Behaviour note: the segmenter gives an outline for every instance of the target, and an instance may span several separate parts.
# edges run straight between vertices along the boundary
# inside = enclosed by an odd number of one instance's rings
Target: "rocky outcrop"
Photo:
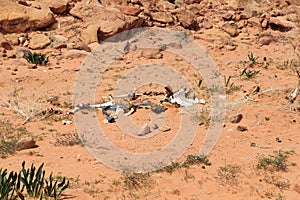
[[[75,7],[70,10],[70,14],[81,19],[86,22],[88,22],[91,24],[95,24],[99,26],[98,35],[98,39],[103,40],[119,32],[130,29],[139,27],[143,24],[143,19],[138,17],[131,16],[123,14],[119,9],[110,7],[102,7],[99,3],[95,2],[91,2],[90,4],[85,4],[84,2],[80,2],[75,5]]]
[[[23,32],[30,30],[38,30],[46,27],[52,24],[55,20],[53,15],[50,10],[42,9],[37,9],[17,4],[9,0],[1,0],[0,3],[0,32],[6,33],[10,33]]]

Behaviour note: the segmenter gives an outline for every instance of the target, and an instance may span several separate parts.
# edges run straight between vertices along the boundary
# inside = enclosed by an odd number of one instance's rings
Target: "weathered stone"
[[[76,58],[86,57],[88,54],[89,53],[83,50],[71,49],[73,50],[69,50],[64,53],[65,58],[73,59]]]
[[[239,114],[232,116],[230,120],[231,123],[238,123],[242,120],[243,116],[242,114]]]
[[[275,40],[274,36],[270,33],[264,33],[258,36],[258,38],[257,43],[262,46],[264,45],[268,45]]]
[[[76,42],[73,48],[75,49],[82,50],[89,52],[91,52],[91,51],[90,47],[83,42]]]
[[[12,50],[13,49],[10,43],[6,40],[4,36],[0,33],[0,47],[1,47],[7,50]]]
[[[64,13],[67,9],[68,5],[68,0],[63,0],[55,1],[51,0],[53,1],[49,1],[48,5],[51,11],[56,14],[60,14]]]
[[[22,47],[18,48],[15,52],[15,56],[18,58],[24,58],[22,57],[26,56],[31,53],[29,48],[25,47]]]
[[[100,27],[98,24],[93,24],[91,25],[90,25],[85,29],[81,32],[80,40],[84,42],[85,44],[89,44],[94,42],[98,42],[98,31]]]
[[[9,0],[1,0],[0,3],[0,32],[9,33],[20,32],[24,32],[30,30],[36,30],[44,28],[52,24],[55,20],[53,14],[49,11],[51,10],[42,9],[40,10],[25,6],[15,3]]]
[[[261,26],[260,21],[261,20],[257,17],[252,17],[247,20],[247,24],[251,27],[260,27]]]
[[[31,37],[29,44],[29,48],[32,49],[36,50],[37,49],[42,49],[44,48],[51,43],[51,42],[48,36],[47,36],[43,34],[33,34]]]
[[[224,20],[228,21],[232,20],[234,15],[233,11],[229,12],[227,12],[222,16]]]
[[[267,28],[268,26],[268,20],[267,19],[263,19],[261,25],[262,28]]]
[[[205,29],[209,29],[213,28],[212,22],[211,24],[208,20],[204,20],[202,23],[202,27]]]
[[[100,1],[103,6],[121,6],[119,5],[123,6],[126,6],[127,4],[127,0],[102,0]]]
[[[167,1],[163,0],[162,0],[158,2],[156,6],[157,6],[158,9],[162,11],[173,10],[176,8],[175,4],[173,4]]]
[[[18,45],[19,43],[19,38],[17,34],[13,33],[14,34],[10,34],[4,35],[5,39],[10,42],[10,44],[14,45]]]
[[[150,127],[147,123],[146,126],[145,124],[139,132],[138,131],[138,136],[144,136],[150,133],[151,132]]]
[[[239,126],[238,125],[237,130],[241,132],[248,131],[248,128],[244,126]]]
[[[171,14],[167,12],[152,12],[154,13],[150,13],[152,19],[158,22],[165,23],[173,23],[174,20],[172,14]]]
[[[224,48],[229,51],[234,51],[235,50],[237,46],[235,45],[225,45]]]
[[[278,17],[271,17],[269,23],[269,24],[271,28],[271,29],[280,31],[281,32],[285,32],[289,31],[293,28],[296,27],[295,23],[291,22],[286,20],[285,17],[280,16]]]
[[[186,11],[182,11],[177,14],[177,16],[178,20],[184,28],[193,29],[199,28],[198,27],[198,23],[197,25],[196,17],[191,13]]]
[[[67,46],[66,42],[68,41],[68,38],[65,37],[61,35],[54,35],[52,36],[51,37],[51,47],[57,49],[66,48]]]
[[[225,23],[224,25],[223,23],[222,29],[232,37],[234,37],[238,35],[239,34],[238,31],[238,26],[234,23]]]
[[[36,142],[32,137],[25,137],[27,138],[23,138],[19,140],[16,144],[15,149],[19,151],[23,150],[37,147]]]
[[[157,59],[162,58],[162,54],[161,54],[159,49],[143,49],[138,53],[137,57],[139,58],[152,59]]]
[[[79,2],[70,10],[70,14],[92,24],[97,24],[100,28],[98,34],[98,39],[103,40],[110,36],[122,31],[134,28],[140,27],[143,23],[143,19],[139,17],[130,16],[122,14],[118,8],[105,7],[101,6],[98,2],[92,2],[86,5],[84,2]]]
[[[141,11],[142,13],[142,9],[138,8],[140,7],[128,6],[122,6],[118,8],[120,9],[120,10],[123,14],[128,15],[134,16],[138,16]]]

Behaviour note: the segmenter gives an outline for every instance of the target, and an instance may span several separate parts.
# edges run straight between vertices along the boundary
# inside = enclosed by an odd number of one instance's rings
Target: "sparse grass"
[[[258,160],[257,168],[260,169],[262,169],[270,171],[286,171],[288,166],[292,165],[296,165],[293,163],[289,163],[287,160],[288,156],[294,152],[286,151],[287,152],[282,151],[278,151],[275,155],[264,156],[260,156]]]
[[[33,118],[37,116],[42,114],[42,104],[41,99],[35,97],[35,95],[33,94],[31,102],[30,100],[26,98],[26,100],[22,95],[21,97],[21,92],[23,88],[18,88],[20,89],[15,89],[13,92],[12,99],[7,102],[7,108],[20,116],[24,118],[24,120],[23,124],[27,123],[29,121]]]
[[[83,144],[77,133],[65,134],[57,133],[53,133],[53,136],[56,140],[55,144],[53,145],[58,146],[70,146],[79,145],[83,145]]]
[[[153,181],[150,178],[150,173],[130,173],[124,172],[122,176],[124,187],[130,190],[134,189],[145,188],[149,188],[153,185]]]
[[[206,156],[196,155],[188,155],[185,161],[181,163],[177,162],[173,162],[170,164],[166,166],[161,169],[157,170],[157,172],[162,172],[164,171],[171,174],[175,170],[181,168],[187,168],[192,165],[194,165],[205,164],[201,167],[204,168],[206,167],[204,166],[210,166],[211,164]]]
[[[223,185],[228,185],[232,186],[233,185],[237,185],[238,183],[238,175],[241,171],[241,170],[240,166],[236,165],[231,165],[231,164],[229,165],[221,166],[217,171],[217,179],[219,179]]]
[[[225,75],[224,78],[226,93],[230,93],[234,91],[236,91],[240,89],[238,86],[234,85],[233,81],[232,83],[231,81],[232,77],[230,74],[227,79]]]
[[[0,123],[0,156],[1,158],[5,158],[9,155],[14,154],[16,150],[15,148],[17,143],[22,136],[30,135],[30,133],[23,127],[17,127],[9,123]]]
[[[98,189],[94,187],[96,186],[90,186],[92,187],[84,188],[83,191],[88,194],[94,198],[98,197],[101,191]]]
[[[271,184],[275,186],[281,190],[286,190],[290,188],[290,184],[288,180],[280,180],[279,178],[272,176],[271,177],[265,178],[265,182],[269,184]]]
[[[195,176],[192,174],[188,173],[188,170],[185,170],[184,178],[185,182],[187,182],[188,183],[191,179],[192,181],[195,180]]]

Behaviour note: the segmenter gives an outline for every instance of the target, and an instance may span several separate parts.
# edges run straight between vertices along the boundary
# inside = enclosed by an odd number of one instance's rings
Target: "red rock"
[[[134,16],[138,16],[141,11],[142,13],[142,9],[138,8],[140,7],[128,6],[122,6],[119,8],[122,13],[128,15]]]

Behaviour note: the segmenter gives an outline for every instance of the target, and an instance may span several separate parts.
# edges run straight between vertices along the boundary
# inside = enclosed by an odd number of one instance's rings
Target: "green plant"
[[[24,160],[22,164],[21,177],[21,181],[24,185],[29,196],[34,197],[39,197],[41,194],[43,189],[44,183],[45,170],[44,172],[43,170],[43,163],[36,171],[36,167],[32,164],[30,168],[26,169],[25,168],[25,162]]]
[[[202,163],[207,166],[210,166],[211,164],[206,156],[198,155],[188,155],[185,162],[182,165],[182,166],[187,167],[190,165],[192,165]]]
[[[248,58],[250,67],[251,67],[255,64],[259,57],[254,57],[253,53],[251,51],[249,55],[248,53]]]
[[[32,164],[30,168],[26,169],[24,160],[22,163],[22,168],[19,173],[11,171],[7,179],[7,169],[0,169],[0,199],[11,200],[20,199],[25,200],[24,190],[26,189],[27,195],[25,196],[33,197],[34,199],[38,198],[42,200],[46,197],[52,197],[56,200],[59,200],[62,193],[66,190],[69,185],[69,181],[66,181],[65,176],[60,183],[52,178],[52,174],[50,175],[49,180],[45,180],[45,170],[43,170],[43,163],[37,168]]]
[[[281,190],[284,190],[289,189],[290,185],[289,181],[281,180],[280,180],[277,178],[273,176],[270,177],[265,179],[265,182],[269,184],[272,184],[277,187]]]
[[[59,180],[57,178],[56,180],[52,177],[52,173],[51,173],[48,180],[45,180],[46,185],[44,189],[45,194],[50,197],[54,197],[54,199],[60,199],[61,196],[63,192],[67,189],[69,185],[69,181],[66,181],[66,179],[67,178],[63,177],[61,182],[59,184]]]
[[[225,87],[227,93],[231,93],[230,92],[238,90],[240,88],[237,86],[235,86],[233,82],[231,82],[232,77],[230,74],[227,79],[225,75],[224,77]]]
[[[151,186],[151,181],[149,180],[150,176],[150,173],[123,173],[124,185],[129,189],[137,189],[139,187],[147,187]]]
[[[218,178],[217,176],[217,178],[221,180],[224,185],[236,185],[237,183],[237,177],[239,172],[241,172],[240,166],[236,165],[224,165],[226,166],[221,166],[217,171]]]
[[[247,79],[249,79],[254,77],[261,71],[251,70],[247,68],[243,68],[245,69],[242,69],[240,76],[241,76],[245,75]]]
[[[26,62],[31,63],[37,65],[41,65],[46,66],[49,62],[49,57],[45,55],[47,54],[36,53],[30,53],[27,55],[23,57],[28,61]]]
[[[14,154],[16,150],[16,145],[20,138],[23,137],[28,136],[31,134],[23,127],[17,127],[8,122],[0,122],[0,156],[1,158],[5,158],[9,155]]]
[[[10,172],[10,173],[7,178],[7,169],[2,170],[1,168],[0,170],[0,199],[10,200],[14,200],[18,198],[18,196],[21,200],[25,199],[23,195],[21,194],[20,190],[22,191],[24,190],[20,188],[20,176],[15,172]]]
[[[290,152],[277,151],[276,155],[262,156],[259,157],[257,167],[258,169],[262,169],[270,171],[286,171],[288,166],[293,164],[288,163],[287,159]]]
[[[211,164],[206,156],[198,155],[188,155],[185,161],[181,163],[177,162],[170,162],[172,163],[168,165],[157,171],[158,172],[167,171],[165,172],[171,173],[176,169],[183,168],[187,168],[192,165],[199,164],[203,163],[205,166],[210,166]]]

